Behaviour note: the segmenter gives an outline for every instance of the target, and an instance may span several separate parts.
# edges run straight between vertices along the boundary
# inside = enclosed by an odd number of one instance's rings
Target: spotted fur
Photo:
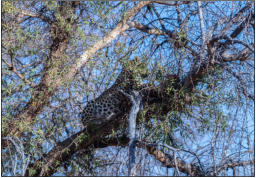
[[[135,62],[139,62],[137,58],[136,60],[128,61],[116,80],[115,84],[107,90],[100,96],[94,100],[88,102],[82,113],[82,121],[85,126],[88,122],[99,124],[103,122],[111,120],[111,119],[128,112],[129,107],[130,108],[131,104],[128,98],[121,92],[124,91],[129,94],[134,88],[134,86],[137,86],[136,80],[134,78],[134,72],[133,74],[134,68],[131,66],[136,66]]]

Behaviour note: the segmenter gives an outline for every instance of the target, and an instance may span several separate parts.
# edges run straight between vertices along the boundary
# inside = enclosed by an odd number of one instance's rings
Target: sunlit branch
[[[148,152],[148,153],[153,155],[156,159],[162,163],[162,165],[168,168],[172,168],[177,169],[183,173],[184,173],[191,176],[205,176],[205,175],[199,167],[191,163],[186,163],[185,161],[178,159],[175,157],[165,153],[158,149],[157,150],[157,146],[165,146],[166,148],[166,145],[156,144],[152,144],[144,142],[138,142],[137,145],[138,147],[145,148]],[[178,150],[169,146],[168,145],[168,149],[170,149],[175,152],[179,151]]]
[[[206,51],[206,35],[205,30],[204,19],[202,5],[201,1],[199,1],[197,2],[198,6],[199,12],[200,25],[202,37],[202,48],[204,54]]]

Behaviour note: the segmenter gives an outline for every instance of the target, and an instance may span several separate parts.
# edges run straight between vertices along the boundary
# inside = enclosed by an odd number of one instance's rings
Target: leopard
[[[97,98],[88,102],[84,109],[82,113],[82,121],[84,126],[88,125],[88,123],[99,124],[109,121],[115,118],[125,116],[125,113],[128,113],[131,106],[131,102],[127,95],[131,93],[134,89],[138,90],[140,85],[141,80],[137,80],[138,76],[134,69],[139,67],[145,69],[138,57],[136,57],[132,60],[127,60],[123,65],[122,70],[118,76],[114,84],[110,88],[106,90]],[[144,78],[147,76],[145,72],[140,72],[141,77]],[[145,71],[147,70],[142,70]]]

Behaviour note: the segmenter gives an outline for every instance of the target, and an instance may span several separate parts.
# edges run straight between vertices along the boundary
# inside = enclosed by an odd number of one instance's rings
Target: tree
[[[224,176],[229,175],[254,176],[254,123],[253,119],[254,95],[254,2],[191,2],[187,1],[177,2],[152,1],[132,2],[94,2],[90,1],[54,2],[24,2],[2,1],[2,8],[2,175],[17,175],[42,176],[61,175],[70,176],[93,175],[128,175],[128,166],[130,175]],[[121,91],[131,103],[125,106],[127,111],[106,122],[104,120],[99,124],[82,125],[83,118],[81,114],[88,102],[104,94],[111,87],[119,82],[123,84],[132,84],[132,91]],[[129,66],[132,76],[129,81],[116,79],[126,68],[127,61],[132,61],[136,55],[141,65]],[[132,120],[136,122],[136,129],[127,129]],[[132,160],[132,164],[127,164],[127,159]]]

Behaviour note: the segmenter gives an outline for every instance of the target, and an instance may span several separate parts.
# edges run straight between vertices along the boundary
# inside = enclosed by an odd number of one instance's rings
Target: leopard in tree
[[[146,77],[148,72],[145,68],[145,63],[140,61],[140,60],[137,56],[132,60],[128,60],[123,64],[121,73],[118,76],[114,84],[110,88],[105,91],[97,98],[88,102],[82,113],[82,120],[84,127],[89,123],[100,124],[104,122],[109,121],[113,119],[123,115],[129,111],[127,110],[131,107],[131,103],[128,97],[124,93],[124,92],[129,94],[132,90],[138,90],[140,86],[141,79]]]

